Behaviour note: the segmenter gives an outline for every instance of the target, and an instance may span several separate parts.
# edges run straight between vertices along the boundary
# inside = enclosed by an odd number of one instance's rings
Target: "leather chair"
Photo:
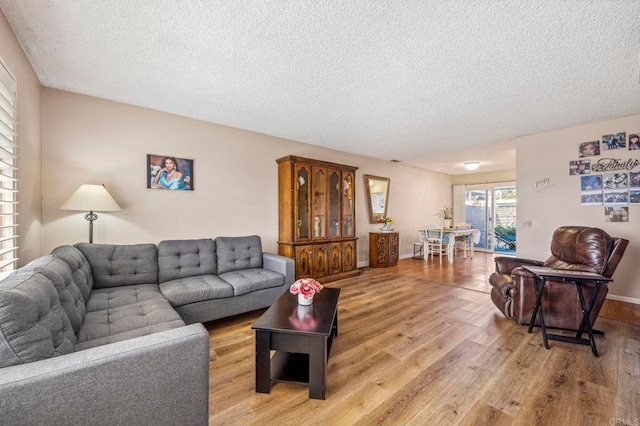
[[[551,256],[545,261],[541,261],[519,258],[495,257],[496,271],[488,278],[492,288],[491,297],[496,306],[506,317],[514,320],[521,324],[529,324],[535,301],[535,290],[532,274],[521,267],[525,265],[545,266],[553,268],[598,273],[610,278],[621,260],[629,241],[625,239],[611,237],[604,231],[597,228],[576,226],[565,226],[559,228],[554,232],[551,243]],[[582,312],[575,285],[549,280],[545,286],[542,301],[546,327],[577,330],[582,320]],[[608,291],[608,286],[604,285],[600,290],[590,315],[592,325],[597,317]],[[584,298],[588,302],[593,293],[593,285],[583,285]],[[538,316],[535,325],[540,325]]]

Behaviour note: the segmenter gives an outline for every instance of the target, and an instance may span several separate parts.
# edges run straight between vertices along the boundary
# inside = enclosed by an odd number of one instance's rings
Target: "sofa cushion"
[[[196,240],[173,240],[163,241],[158,244],[158,252],[159,282],[162,283],[176,279],[202,275],[217,274],[217,269],[215,247],[215,242],[211,239],[200,239]]]
[[[73,352],[75,336],[68,317],[60,304],[58,294],[54,286],[48,278],[33,271],[22,271],[18,270],[0,283],[0,368],[8,366],[40,360]]]
[[[90,264],[95,288],[107,288],[141,284],[158,284],[158,264],[157,247],[153,244],[118,245],[81,243],[76,246],[88,260]]]
[[[71,269],[67,263],[53,255],[47,255],[39,258],[31,262],[22,268],[22,271],[35,271],[47,277],[52,283],[56,289],[62,307],[69,319],[75,335],[79,330],[84,319],[86,310],[84,298],[73,278]]]
[[[216,238],[216,249],[218,269],[218,274],[239,270],[255,268],[262,268],[262,248],[260,236],[254,235],[255,236],[237,237],[220,237]]]
[[[79,332],[75,350],[80,350],[154,333],[186,325],[179,315],[162,295],[157,285],[147,284],[94,290],[87,304],[87,311],[84,322]]]
[[[87,259],[77,248],[70,245],[66,245],[58,247],[52,251],[52,254],[59,258],[69,265],[72,275],[74,281],[78,287],[82,295],[85,302],[88,300],[93,288],[93,280],[91,268]]]
[[[227,272],[219,275],[219,277],[231,285],[233,289],[233,295],[237,296],[260,290],[274,287],[283,286],[285,278],[282,274],[260,268],[249,269]]]
[[[173,280],[160,284],[160,289],[162,293],[171,303],[171,305],[175,307],[197,302],[213,299],[225,298],[234,296],[234,291],[231,285],[215,275],[203,275]]]

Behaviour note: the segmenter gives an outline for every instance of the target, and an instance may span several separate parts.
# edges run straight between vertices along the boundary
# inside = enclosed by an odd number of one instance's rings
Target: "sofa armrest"
[[[535,266],[543,266],[545,262],[536,260],[521,258],[502,256],[495,257],[496,271],[501,274],[509,274],[516,268],[524,265]]]
[[[109,344],[40,361],[1,368],[0,373],[0,418],[4,424],[21,425],[46,424],[90,424],[95,425],[140,424],[168,425],[173,424],[206,425],[208,420],[209,338],[206,328],[199,323],[133,339]]]
[[[263,268],[271,271],[280,273],[285,276],[285,281],[284,286],[287,287],[291,285],[295,280],[295,263],[293,259],[271,253],[263,252]]]

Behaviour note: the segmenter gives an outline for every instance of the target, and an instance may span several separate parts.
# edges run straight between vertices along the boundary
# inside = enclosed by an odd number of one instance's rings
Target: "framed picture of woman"
[[[193,167],[193,160],[164,155],[157,155],[147,154],[147,188],[155,189],[176,190],[194,190]]]

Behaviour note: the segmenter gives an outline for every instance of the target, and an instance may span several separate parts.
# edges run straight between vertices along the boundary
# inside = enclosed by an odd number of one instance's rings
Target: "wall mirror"
[[[376,219],[379,215],[386,218],[390,184],[390,178],[381,177],[365,174],[364,178],[367,196],[369,217],[371,223],[379,223]]]

